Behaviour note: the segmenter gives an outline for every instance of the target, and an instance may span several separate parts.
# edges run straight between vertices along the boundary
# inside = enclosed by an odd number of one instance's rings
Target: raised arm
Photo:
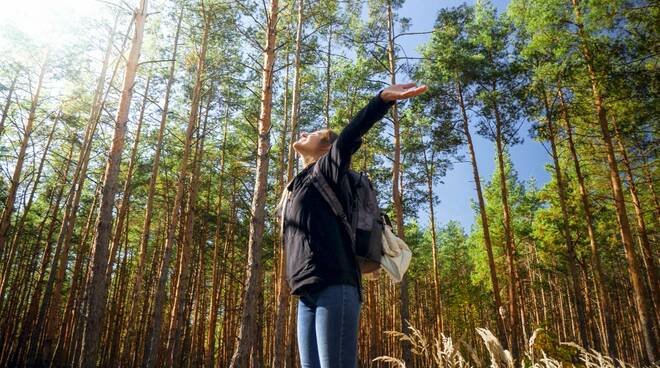
[[[389,109],[394,103],[394,101],[385,101],[380,97],[382,90],[379,93],[371,98],[366,106],[361,109],[352,119],[348,125],[341,131],[338,137],[332,145],[328,153],[320,157],[316,164],[329,182],[336,185],[346,173],[350,164],[351,156],[359,147],[362,141],[361,137],[378,121],[383,118]]]
[[[328,153],[323,155],[316,164],[329,182],[335,185],[339,182],[343,175],[345,175],[350,165],[351,156],[355,153],[360,146],[362,142],[361,138],[375,123],[383,118],[391,106],[394,105],[396,100],[412,97],[422,93],[428,89],[425,85],[413,89],[416,83],[409,83],[407,84],[397,84],[381,90],[374,96],[370,100],[367,105],[360,110],[352,119],[348,125],[342,130],[338,137],[332,145]]]

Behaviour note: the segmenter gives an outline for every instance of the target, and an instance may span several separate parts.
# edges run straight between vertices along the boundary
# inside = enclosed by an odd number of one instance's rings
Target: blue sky
[[[435,207],[436,225],[444,225],[450,220],[457,220],[468,230],[474,222],[474,214],[470,206],[470,199],[476,199],[473,176],[466,149],[464,151],[467,162],[455,163],[453,168],[443,180],[444,184],[437,184],[434,188],[436,194],[439,198],[440,204]],[[518,172],[520,180],[527,180],[533,177],[537,180],[539,187],[546,183],[550,178],[544,166],[551,160],[544,147],[538,142],[531,139],[528,134],[530,123],[525,123],[519,132],[524,139],[524,143],[510,148],[510,152],[514,166]],[[409,32],[423,32],[432,30],[438,9],[460,5],[465,1],[449,1],[407,0],[398,12],[401,17],[410,17],[412,25]],[[472,132],[480,175],[483,182],[489,180],[495,168],[494,144],[476,134],[476,129],[472,128]],[[399,42],[408,56],[420,56],[415,47],[428,41],[430,35],[426,34],[400,37]],[[422,208],[418,213],[420,223],[426,226],[429,221],[427,208]],[[508,1],[504,0],[493,0],[499,11],[503,12],[506,8]],[[407,82],[402,77],[398,77],[399,82]],[[415,81],[422,85],[424,81]],[[469,5],[475,1],[467,1]]]

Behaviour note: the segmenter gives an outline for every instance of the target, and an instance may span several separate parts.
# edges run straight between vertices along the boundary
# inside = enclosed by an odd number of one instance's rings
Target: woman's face
[[[299,139],[293,144],[293,148],[301,155],[317,155],[323,152],[325,147],[326,146],[322,140],[323,137],[320,131],[315,131],[310,133],[302,131],[299,135]]]

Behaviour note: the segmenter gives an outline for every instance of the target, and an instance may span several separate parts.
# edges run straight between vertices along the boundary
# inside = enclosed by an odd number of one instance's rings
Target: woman
[[[384,116],[396,100],[412,97],[420,94],[427,90],[426,86],[415,87],[415,83],[394,85],[380,90],[338,135],[328,128],[308,133],[303,131],[293,147],[302,158],[304,167],[287,185],[285,192],[289,190],[284,216],[282,237],[284,242],[286,263],[286,278],[292,295],[298,295],[297,336],[302,368],[348,368],[357,367],[357,344],[359,317],[362,301],[360,270],[353,255],[349,236],[343,229],[330,207],[309,180],[313,167],[317,165],[346,210],[352,194],[345,178],[352,156],[361,144],[361,137],[378,121]],[[284,202],[284,195],[278,206],[278,213]]]

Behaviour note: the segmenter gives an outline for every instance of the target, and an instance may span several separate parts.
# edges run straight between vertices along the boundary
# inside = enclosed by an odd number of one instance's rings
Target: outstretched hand
[[[425,92],[428,88],[425,84],[417,87],[415,82],[410,83],[402,84],[396,84],[388,87],[383,90],[380,95],[385,102],[389,102],[397,100],[410,98],[418,95]]]

